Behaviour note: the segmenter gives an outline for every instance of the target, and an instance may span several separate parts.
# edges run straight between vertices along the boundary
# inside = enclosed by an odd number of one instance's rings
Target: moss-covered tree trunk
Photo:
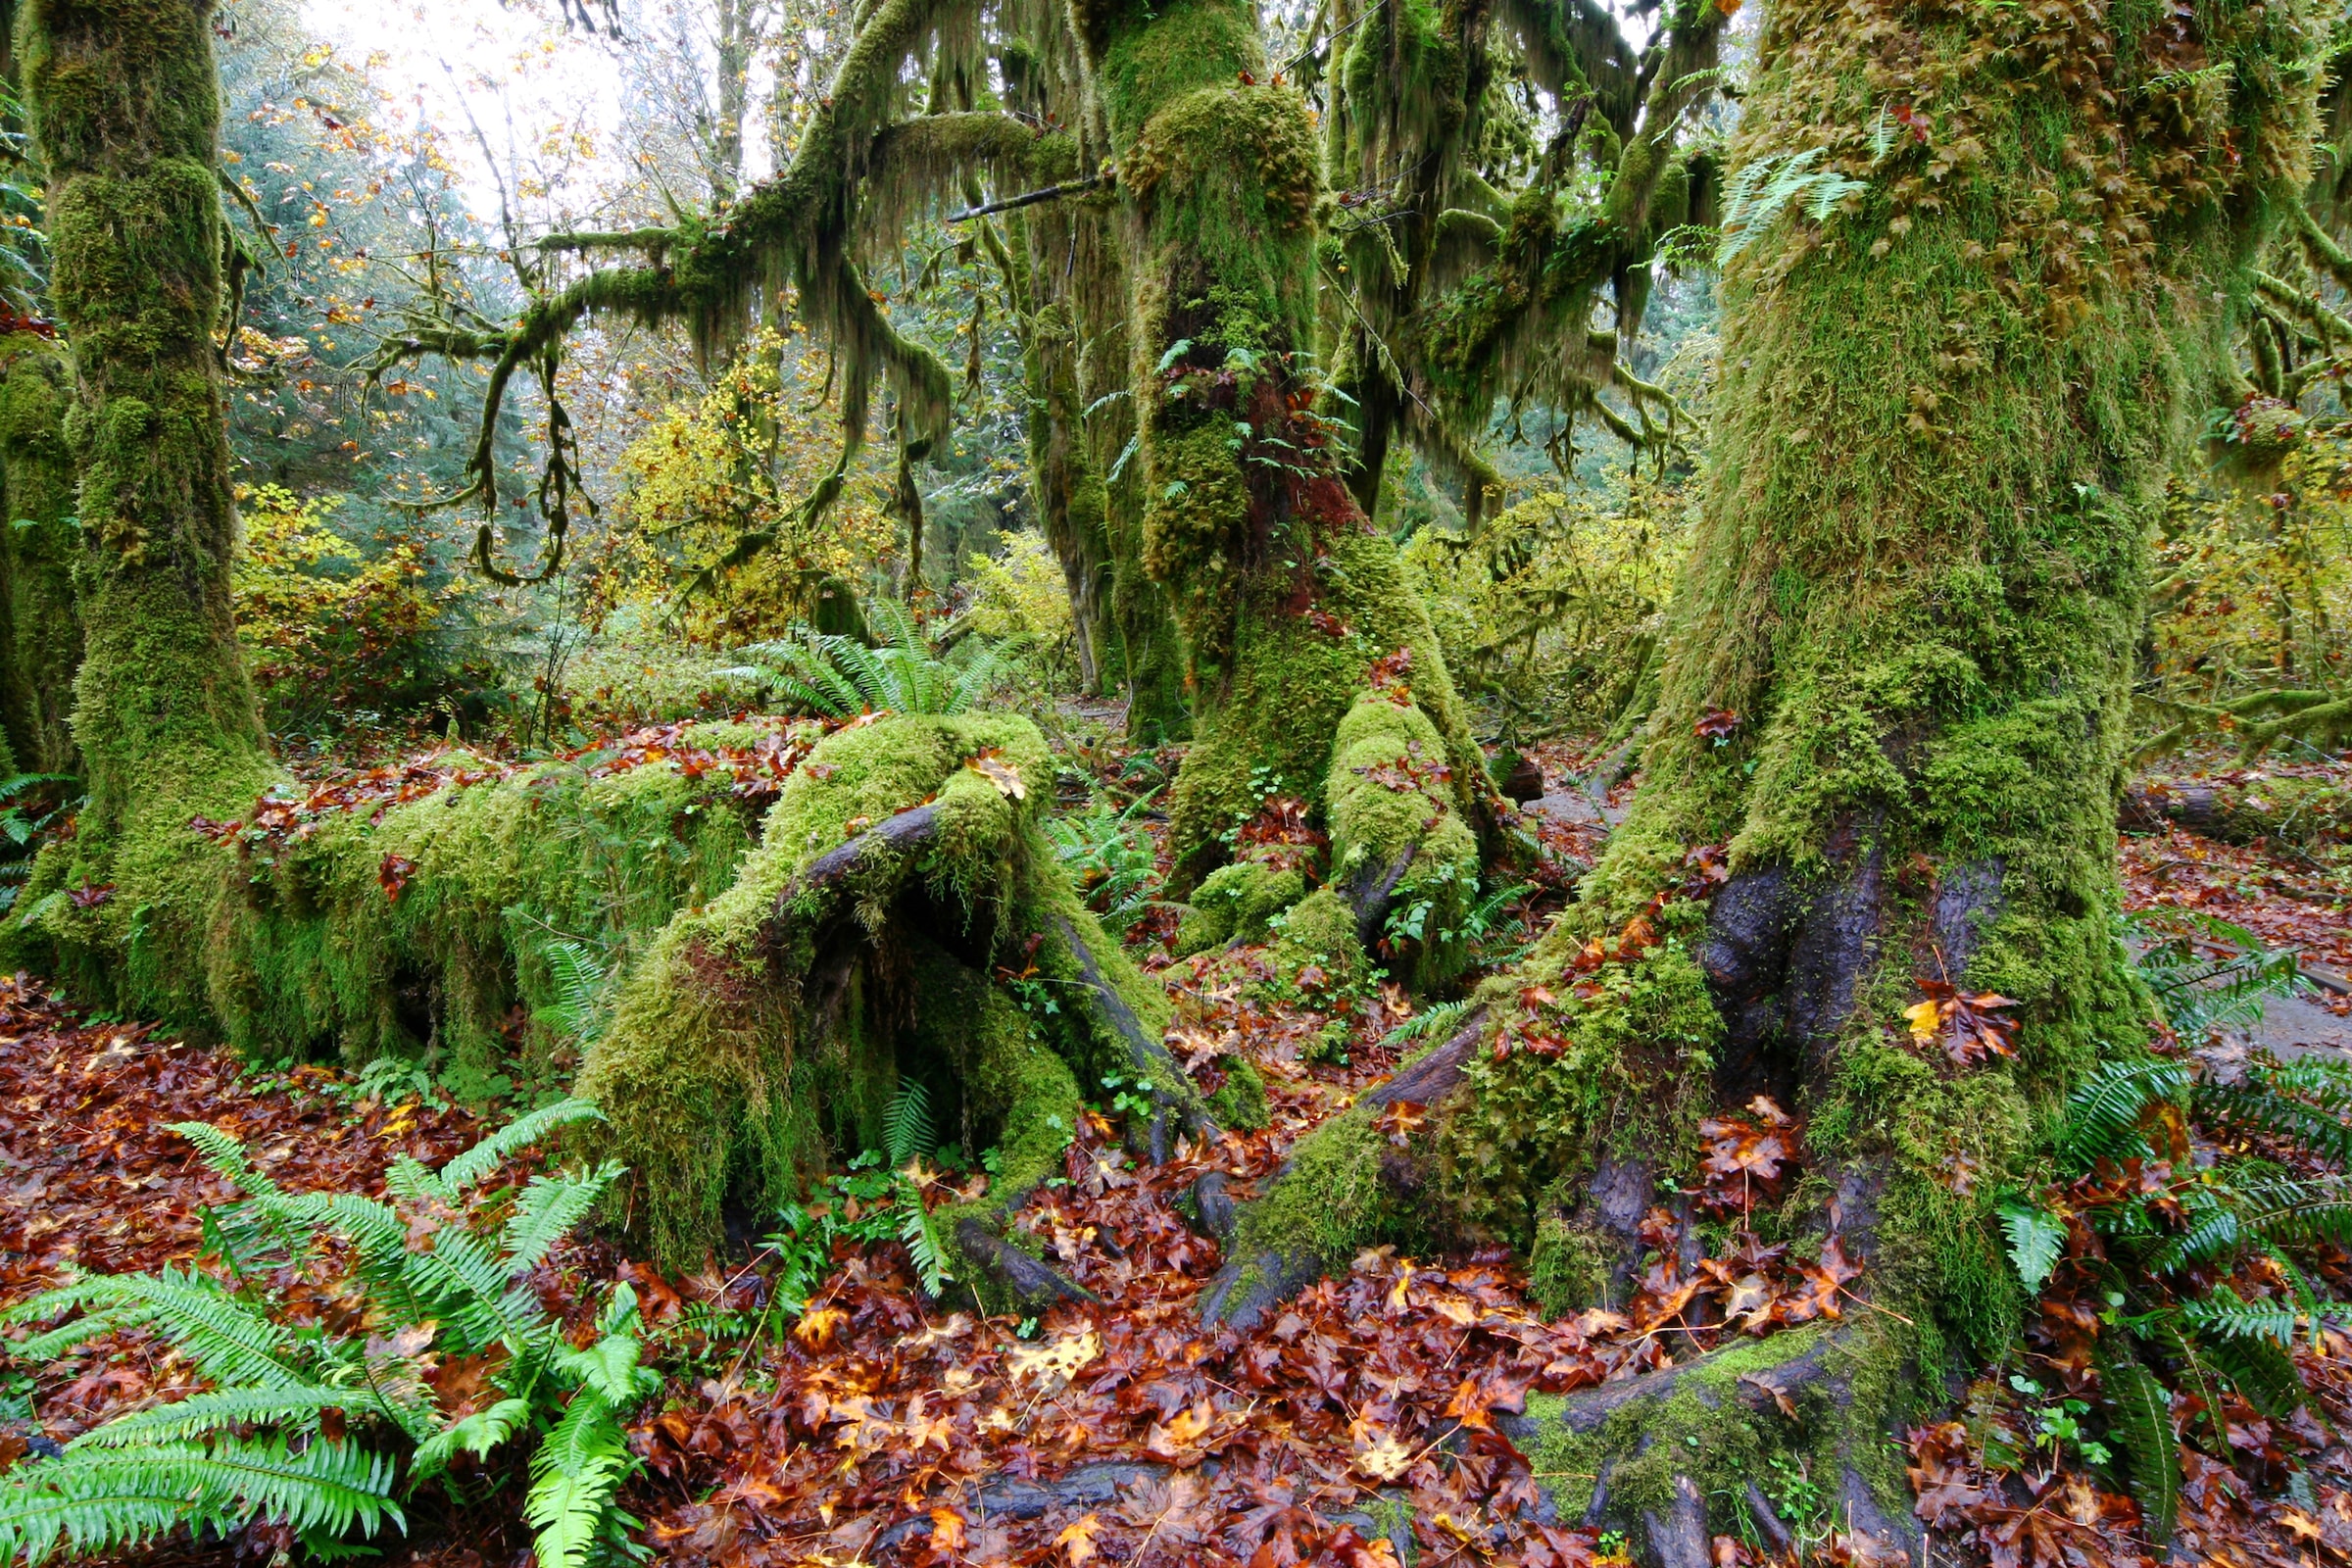
[[[56,308],[73,347],[77,390],[63,429],[79,470],[80,575],[86,643],[73,722],[90,796],[69,858],[51,858],[50,890],[79,895],[34,905],[47,932],[78,951],[109,954],[94,964],[110,993],[134,992],[190,1016],[201,1010],[198,948],[220,878],[220,862],[186,827],[192,813],[234,817],[271,776],[264,735],[230,618],[229,564],[236,527],[214,336],[220,303],[221,209],[215,172],[218,95],[210,45],[210,6],[198,0],[33,0],[20,13],[19,51],[35,151],[47,177]]]
[[[1314,337],[1320,153],[1304,99],[1271,78],[1254,6],[1230,0],[1180,0],[1171,6],[1105,0],[1073,11],[1107,128],[1128,225],[1129,340],[1145,499],[1144,561],[1171,598],[1192,657],[1197,734],[1171,796],[1178,890],[1192,889],[1234,858],[1236,835],[1275,797],[1298,799],[1326,817],[1332,838],[1331,884],[1298,919],[1333,942],[1379,940],[1386,911],[1404,901],[1439,906],[1431,930],[1474,888],[1493,797],[1423,607],[1401,578],[1394,546],[1371,529],[1344,481]]]
[[[78,767],[71,723],[82,638],[72,566],[78,552],[74,465],[65,443],[64,417],[73,398],[72,361],[56,343],[29,330],[0,339],[0,722],[17,771],[69,774]]]
[[[1767,17],[1736,154],[1759,190],[1779,174],[1798,197],[1749,211],[1731,265],[1710,472],[1633,811],[1569,916],[1524,971],[1487,989],[1476,1023],[1414,1068],[1404,1097],[1432,1104],[1421,1168],[1448,1201],[1404,1203],[1383,1177],[1378,1097],[1301,1150],[1296,1173],[1250,1212],[1218,1310],[1241,1316],[1380,1229],[1440,1222],[1526,1247],[1539,1293],[1554,1310],[1626,1299],[1653,1204],[1689,1210],[1702,1117],[1767,1094],[1802,1121],[1807,1176],[1750,1218],[1765,1238],[1863,1259],[1842,1325],[1610,1391],[1536,1408],[1521,1436],[1575,1481],[1563,1502],[1637,1529],[1654,1560],[1695,1564],[1768,1449],[1810,1451],[1859,1529],[1908,1535],[1908,1505],[1884,1436],[1967,1349],[2005,1343],[2023,1304],[1987,1223],[1986,1204],[2031,1166],[2064,1092],[2100,1054],[2140,1050],[2145,1015],[2116,940],[2115,820],[2148,522],[2220,388],[2268,197],[2297,181],[2311,90],[2295,8],[2201,6],[2193,19],[2068,2],[2024,12],[1890,0],[1779,0]],[[1732,1379],[1776,1364],[1795,1419]]]

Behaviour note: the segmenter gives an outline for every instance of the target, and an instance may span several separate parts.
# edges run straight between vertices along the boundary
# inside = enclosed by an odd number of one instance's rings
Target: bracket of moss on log
[[[692,1263],[722,1237],[727,1210],[772,1209],[844,1155],[881,1146],[881,1118],[906,1082],[924,1085],[941,1140],[997,1152],[987,1196],[934,1211],[956,1276],[987,1303],[1031,1306],[1082,1293],[1020,1249],[1011,1221],[1030,1195],[1058,1169],[1083,1110],[1083,1088],[1110,1076],[1148,1081],[1154,1110],[1128,1125],[1129,1148],[1142,1158],[1164,1155],[1173,1129],[1213,1137],[1216,1126],[1197,1089],[1159,1043],[1169,1017],[1165,996],[1131,964],[1075,898],[1038,827],[1053,759],[1033,724],[1008,717],[901,715],[876,718],[830,735],[787,782],[732,890],[672,921],[625,981],[616,1017],[584,1065],[579,1091],[608,1108],[611,1151],[634,1168],[621,1214],[668,1260]]]
[[[1303,1140],[1258,1199],[1233,1216],[1212,1218],[1202,1201],[1202,1221],[1221,1233],[1228,1246],[1228,1259],[1201,1298],[1201,1317],[1248,1332],[1273,1307],[1320,1278],[1376,1237],[1422,1182],[1416,1170],[1379,1136],[1375,1124],[1391,1104],[1434,1104],[1453,1095],[1465,1082],[1464,1069],[1484,1032],[1488,1009],[1480,1007],[1446,1042],[1420,1055]],[[1222,1205],[1222,1185],[1212,1195]]]

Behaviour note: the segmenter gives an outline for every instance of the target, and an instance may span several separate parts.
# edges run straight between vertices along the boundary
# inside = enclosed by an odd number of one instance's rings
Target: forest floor
[[[1350,1568],[1622,1561],[1625,1542],[1553,1514],[1529,1456],[1506,1435],[1525,1400],[1681,1360],[1742,1332],[1727,1322],[1735,1292],[1750,1332],[1838,1315],[1853,1304],[1851,1268],[1764,1249],[1683,1271],[1662,1210],[1654,1264],[1625,1310],[1545,1322],[1502,1251],[1419,1259],[1372,1250],[1249,1334],[1201,1329],[1194,1301],[1219,1263],[1218,1247],[1189,1226],[1179,1200],[1204,1170],[1227,1171],[1238,1197],[1277,1170],[1294,1142],[1393,1070],[1411,1004],[1386,990],[1335,1015],[1264,1000],[1265,955],[1248,947],[1179,966],[1152,950],[1180,1014],[1170,1045],[1197,1071],[1245,1055],[1268,1084],[1272,1124],[1138,1169],[1123,1152],[1110,1112],[1089,1113],[1056,1184],[1021,1219],[1059,1267],[1102,1299],[1024,1322],[926,1302],[898,1243],[839,1244],[833,1272],[797,1318],[773,1307],[773,1253],[763,1250],[666,1278],[600,1239],[575,1239],[535,1281],[546,1299],[577,1302],[613,1278],[632,1281],[646,1304],[667,1382],[632,1432],[644,1467],[624,1497],[657,1560],[686,1565],[1334,1563]],[[38,980],[0,978],[0,1307],[80,1271],[150,1269],[204,1256],[203,1208],[229,1196],[167,1123],[197,1118],[235,1132],[281,1186],[380,1192],[383,1167],[402,1152],[437,1163],[485,1130],[464,1109],[369,1091],[335,1068],[258,1069],[132,1023],[91,1018]],[[2152,1562],[2120,1480],[2035,1443],[2036,1406],[2005,1377],[2036,1357],[2021,1346],[1962,1396],[1969,1420],[1911,1433],[1914,1481],[1936,1496],[1934,1561],[2084,1567]],[[2176,1548],[2227,1564],[2352,1564],[2352,1340],[2331,1330],[2298,1359],[2314,1399],[2290,1420],[2229,1412],[2234,1465],[2192,1459]],[[2132,903],[2200,908],[2352,973],[2352,907],[2300,857],[2209,843],[2178,830],[2125,841]],[[187,1388],[186,1368],[134,1334],[30,1375],[1,1358],[0,1463]],[[416,1510],[395,1561],[471,1568],[528,1562],[512,1475],[465,1511]],[[1718,1563],[1881,1561],[1873,1544],[1840,1536],[1812,1478],[1793,1471],[1759,1479],[1793,1543],[1761,1527],[1717,1541]],[[1562,866],[1592,858],[1609,825],[1599,809],[1541,812],[1536,823]],[[259,1537],[218,1545],[167,1544],[137,1560],[211,1564],[269,1555]],[[1719,1154],[1780,1133],[1774,1106],[1708,1124]],[[2322,1031],[2352,1010],[2352,997],[2324,993],[2298,1018]],[[1544,757],[1556,793],[1579,755],[1563,746]],[[1560,905],[1558,881],[1530,895],[1530,924]]]

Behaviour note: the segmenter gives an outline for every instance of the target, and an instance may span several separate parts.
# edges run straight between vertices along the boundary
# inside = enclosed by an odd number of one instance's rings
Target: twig
[[[1107,171],[1084,179],[1065,182],[961,211],[948,216],[946,222],[956,223],[1093,190],[1115,182],[1115,172]]]

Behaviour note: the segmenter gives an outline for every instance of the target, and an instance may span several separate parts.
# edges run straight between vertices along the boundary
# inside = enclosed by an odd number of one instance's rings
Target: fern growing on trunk
[[[628,1519],[612,1500],[631,1468],[621,1422],[660,1383],[640,1362],[642,1344],[635,1293],[622,1284],[603,1303],[593,1344],[575,1348],[530,1286],[530,1276],[622,1172],[612,1162],[584,1174],[535,1175],[510,1200],[486,1200],[481,1187],[503,1163],[594,1107],[568,1101],[523,1116],[434,1170],[405,1155],[386,1174],[391,1202],[345,1192],[290,1193],[254,1168],[240,1141],[203,1122],[175,1126],[244,1200],[207,1214],[206,1231],[229,1279],[191,1270],[80,1278],[0,1316],[0,1327],[55,1323],[8,1348],[15,1360],[37,1364],[117,1330],[144,1328],[171,1344],[206,1381],[203,1392],[121,1417],[75,1438],[61,1457],[22,1465],[0,1482],[0,1561],[108,1552],[180,1529],[224,1534],[254,1522],[283,1523],[315,1557],[348,1554],[354,1541],[407,1526],[401,1500],[442,1476],[462,1453],[484,1459],[519,1435],[540,1434],[522,1505],[542,1568],[575,1568],[627,1545]],[[338,1244],[367,1298],[368,1333],[355,1336],[300,1324],[272,1281],[279,1269],[315,1274]],[[476,1357],[489,1366],[485,1395],[463,1409],[447,1408],[430,1381],[435,1364]]]

